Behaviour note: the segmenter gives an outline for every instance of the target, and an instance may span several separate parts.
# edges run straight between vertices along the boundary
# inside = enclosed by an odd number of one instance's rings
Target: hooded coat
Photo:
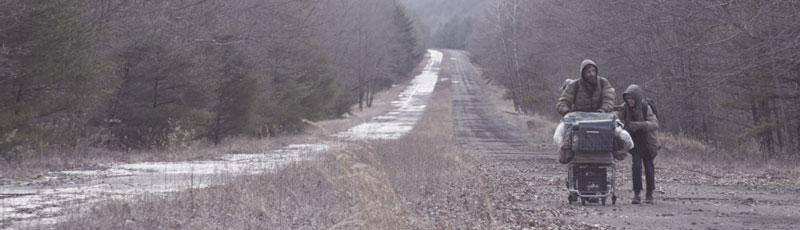
[[[563,116],[570,112],[578,111],[583,112],[595,112],[599,111],[606,112],[611,112],[614,106],[615,90],[606,78],[601,77],[598,75],[596,83],[592,83],[583,77],[583,73],[586,68],[591,65],[597,68],[596,64],[592,61],[588,59],[581,62],[580,78],[566,85],[557,103],[556,108],[557,112]]]
[[[626,130],[630,133],[634,143],[634,148],[630,150],[630,154],[649,154],[653,159],[657,156],[660,144],[656,136],[656,132],[659,127],[658,120],[652,109],[644,99],[642,88],[632,83],[623,93],[623,100],[626,95],[633,97],[637,103],[631,107],[627,102],[622,105],[623,109],[619,111],[618,116],[623,122]],[[647,106],[646,115],[643,111],[642,106]]]

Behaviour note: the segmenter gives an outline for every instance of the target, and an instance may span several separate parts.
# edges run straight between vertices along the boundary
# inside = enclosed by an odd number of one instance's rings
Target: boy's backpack
[[[649,98],[645,98],[643,101],[651,108],[653,112],[661,122],[662,118],[659,115],[656,102],[653,99]],[[643,119],[647,119],[647,108],[646,106],[642,106]]]

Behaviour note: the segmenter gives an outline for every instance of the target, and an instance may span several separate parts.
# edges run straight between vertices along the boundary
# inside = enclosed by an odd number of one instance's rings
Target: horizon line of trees
[[[164,148],[201,140],[217,143],[226,138],[239,136],[266,137],[302,131],[304,120],[318,120],[338,117],[349,112],[352,105],[370,106],[375,93],[407,77],[423,56],[425,51],[417,42],[414,23],[397,0],[175,0],[153,1],[129,0],[9,0],[0,3],[0,158],[34,148],[52,146],[68,147],[88,142],[91,146],[120,149]]]
[[[546,0],[542,1],[498,0],[480,18],[454,19],[451,23],[454,27],[439,33],[433,39],[447,42],[448,47],[468,50],[489,78],[505,86],[518,112],[543,114],[555,116],[554,106],[565,78],[579,78],[579,64],[582,59],[592,59],[599,64],[599,75],[608,78],[617,91],[618,103],[622,103],[621,94],[629,84],[643,85],[647,95],[658,102],[662,130],[685,135],[732,150],[755,145],[761,152],[795,155],[800,152],[800,116],[792,115],[800,113],[800,2],[772,0],[764,1],[686,1],[628,0],[608,2]],[[469,34],[461,37],[452,34]]]

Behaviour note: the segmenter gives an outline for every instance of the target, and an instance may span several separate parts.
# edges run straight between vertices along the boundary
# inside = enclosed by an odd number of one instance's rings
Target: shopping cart
[[[566,165],[568,173],[567,186],[569,192],[568,199],[570,204],[580,199],[582,204],[599,202],[605,205],[607,198],[611,197],[612,204],[616,203],[615,189],[616,167],[613,153],[619,144],[615,140],[615,130],[617,123],[617,115],[610,113],[597,113],[576,112],[568,114],[561,120],[567,124],[567,129],[571,134],[571,148],[574,153],[574,158]]]

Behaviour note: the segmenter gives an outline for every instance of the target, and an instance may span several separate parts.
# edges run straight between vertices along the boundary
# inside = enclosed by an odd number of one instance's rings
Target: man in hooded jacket
[[[581,64],[581,78],[575,81],[568,83],[562,92],[556,106],[557,112],[563,116],[570,112],[580,111],[581,112],[612,112],[614,106],[615,94],[615,90],[606,78],[598,76],[598,70],[597,66],[592,60],[586,59]]]
[[[618,117],[622,120],[625,125],[625,130],[630,133],[634,143],[634,148],[629,151],[632,156],[632,175],[634,195],[632,203],[638,205],[641,201],[640,193],[642,189],[642,166],[644,165],[646,181],[646,203],[653,203],[653,192],[655,188],[654,171],[654,159],[657,155],[659,147],[659,143],[656,137],[656,132],[659,127],[658,120],[649,104],[644,99],[642,88],[632,83],[623,93],[623,98],[625,102],[622,106],[623,107],[618,113]]]
[[[606,78],[598,77],[598,69],[596,64],[592,60],[586,59],[581,63],[580,78],[575,80],[568,79],[562,87],[562,93],[556,105],[556,109],[559,114],[563,116],[571,112],[611,112],[614,108],[615,90]],[[570,148],[571,138],[569,132],[564,132],[560,134],[564,137],[559,147],[559,162],[565,164],[571,161],[574,156],[574,152]]]

